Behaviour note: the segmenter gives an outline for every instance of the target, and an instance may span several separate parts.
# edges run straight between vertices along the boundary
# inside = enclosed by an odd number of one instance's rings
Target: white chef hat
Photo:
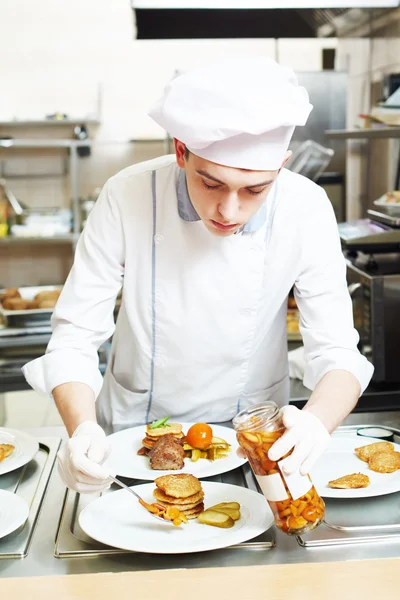
[[[228,60],[192,70],[176,77],[166,87],[162,97],[149,112],[149,116],[172,136],[183,142],[190,151],[203,158],[222,165],[251,170],[275,170],[280,168],[291,139],[295,126],[305,124],[312,109],[306,90],[298,84],[296,76],[291,69],[279,65],[267,56],[247,56]]]

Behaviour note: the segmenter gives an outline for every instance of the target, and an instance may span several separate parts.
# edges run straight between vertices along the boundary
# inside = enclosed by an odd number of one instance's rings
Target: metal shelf
[[[70,126],[81,125],[100,125],[101,121],[97,119],[78,118],[76,119],[62,119],[58,120],[54,119],[34,120],[22,120],[0,121],[0,127],[30,127],[53,126],[59,126],[66,125]]]
[[[74,234],[65,234],[67,235],[43,236],[37,236],[33,237],[25,236],[13,236],[11,235],[3,237],[0,237],[0,244],[18,244],[47,243],[51,243],[55,244],[60,243],[72,243],[77,240],[78,235]]]
[[[332,139],[381,139],[400,138],[400,127],[381,127],[383,128],[342,130],[326,130],[325,135]]]
[[[0,148],[18,147],[19,148],[74,148],[92,145],[92,140],[87,140],[82,141],[80,140],[52,139],[12,139],[2,139],[0,135]]]

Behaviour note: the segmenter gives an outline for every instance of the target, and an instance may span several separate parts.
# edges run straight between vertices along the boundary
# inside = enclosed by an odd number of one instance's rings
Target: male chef
[[[53,333],[45,355],[27,364],[22,370],[33,389],[53,397],[71,438],[59,455],[59,470],[66,485],[79,492],[96,492],[110,485],[104,462],[110,447],[104,431],[140,425],[168,415],[175,421],[227,422],[241,409],[271,399],[284,408],[289,398],[286,323],[287,295],[293,286],[300,313],[306,363],[304,384],[313,391],[303,411],[289,405],[282,410],[287,432],[271,449],[270,458],[276,460],[295,447],[285,470],[307,472],[327,446],[331,433],[355,406],[374,369],[357,350],[358,335],[353,326],[352,309],[345,278],[345,266],[332,207],[324,191],[313,182],[284,168],[290,157],[288,146],[295,127],[304,125],[312,108],[306,90],[298,85],[295,74],[266,57],[249,56],[216,63],[185,73],[171,81],[149,115],[174,138],[175,154],[131,166],[107,180],[78,243],[75,260],[52,318]],[[112,347],[104,381],[98,369],[98,347],[112,336]],[[113,319],[113,307],[121,286],[124,292],[116,326]]]

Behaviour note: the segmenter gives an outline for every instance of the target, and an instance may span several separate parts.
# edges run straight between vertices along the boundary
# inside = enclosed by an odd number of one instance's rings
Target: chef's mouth
[[[225,225],[211,219],[211,223],[217,228],[221,230],[230,230],[235,228],[238,227],[238,224],[231,224]]]

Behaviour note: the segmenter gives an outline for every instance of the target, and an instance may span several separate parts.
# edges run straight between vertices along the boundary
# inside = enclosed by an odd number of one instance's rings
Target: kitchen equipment
[[[316,464],[311,473],[313,481],[320,495],[324,498],[332,498],[349,499],[375,497],[400,492],[400,470],[390,473],[377,473],[370,469],[367,463],[358,458],[353,449],[382,441],[372,438],[359,436],[356,431],[351,433],[333,434],[330,446]],[[333,489],[328,486],[328,482],[353,473],[361,473],[369,477],[371,483],[368,487],[356,489]],[[400,452],[400,445],[393,443],[395,450]]]
[[[315,488],[309,475],[302,475],[298,472],[288,475],[284,473],[283,468],[287,456],[277,462],[270,460],[268,454],[270,447],[286,432],[278,406],[272,400],[251,407],[238,413],[233,420],[233,425],[236,431],[238,442],[246,454],[258,483],[273,512],[276,526],[289,535],[298,535],[306,533],[314,529],[322,522],[324,515],[324,505]]]
[[[184,467],[178,471],[151,470],[149,457],[137,455],[137,451],[142,447],[142,440],[145,436],[146,426],[139,426],[123,430],[113,434],[108,437],[111,447],[111,452],[106,464],[109,472],[115,473],[121,477],[125,477],[151,481],[160,476],[170,473],[189,473],[199,478],[209,477],[230,471],[242,465],[247,460],[237,455],[236,451],[238,447],[235,433],[232,429],[219,425],[212,425],[213,435],[222,438],[230,444],[230,452],[226,458],[220,458],[213,461],[206,459],[199,459],[194,463],[190,458],[186,458]],[[183,432],[186,433],[193,423],[181,423]]]
[[[24,525],[29,515],[29,507],[26,501],[22,498],[8,491],[2,490],[0,488],[0,539],[15,531],[19,528]]]
[[[38,441],[33,437],[19,430],[8,428],[0,428],[0,443],[9,444],[14,445],[14,450],[10,456],[0,462],[0,475],[6,474],[23,466],[32,460],[39,448]]]
[[[79,525],[88,536],[104,544],[131,551],[158,554],[185,554],[225,548],[255,538],[270,528],[273,523],[273,518],[263,496],[251,490],[235,485],[205,481],[202,485],[207,507],[225,501],[235,501],[240,503],[241,517],[232,528],[223,529],[202,524],[194,518],[182,527],[171,527],[168,522],[157,524],[151,519],[151,515],[144,512],[138,503],[132,503],[128,495],[121,491],[105,494],[85,507],[79,516]],[[135,486],[141,497],[149,503],[153,500],[154,483]]]
[[[136,499],[138,499],[143,509],[147,511],[151,516],[160,521],[166,522],[172,524],[172,521],[167,521],[164,519],[148,511],[142,503],[144,501],[141,496],[137,493],[131,488],[126,485],[121,481],[115,477],[109,475],[110,479],[119,486],[131,493],[133,495],[134,495]],[[150,502],[154,501],[154,499]]]
[[[307,177],[315,182],[318,178],[325,170],[330,162],[334,154],[334,150],[323,146],[312,140],[307,140],[300,145],[293,153],[288,163],[289,170]]]
[[[354,323],[360,337],[359,344],[360,351],[371,361],[375,368],[373,376],[373,381],[389,383],[400,381],[399,356],[400,324],[400,253],[375,253],[370,255],[359,252],[347,252],[347,281],[353,304]]]

